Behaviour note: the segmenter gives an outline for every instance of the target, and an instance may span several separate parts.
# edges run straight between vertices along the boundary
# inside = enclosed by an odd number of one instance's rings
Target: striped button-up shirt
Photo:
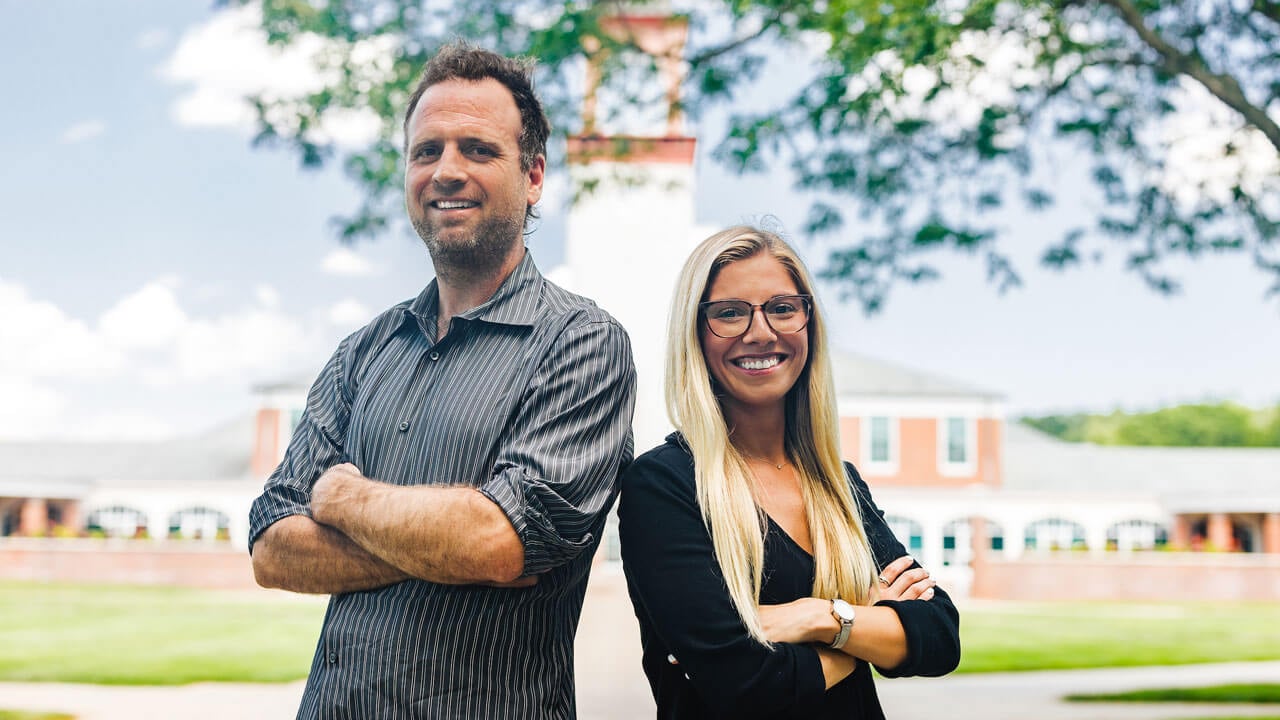
[[[323,471],[340,462],[352,462],[368,477],[392,484],[461,484],[475,487],[504,510],[525,546],[525,574],[542,576],[532,588],[510,589],[409,580],[376,590],[335,595],[330,600],[298,717],[363,720],[390,718],[574,718],[573,642],[591,562],[617,491],[619,474],[630,460],[635,373],[627,334],[613,318],[590,302],[544,280],[527,252],[521,263],[489,301],[456,317],[437,343],[438,294],[434,280],[416,299],[397,305],[342,342],[310,390],[306,406],[282,462],[251,509],[251,544],[272,523],[291,514],[307,515],[311,488]]]

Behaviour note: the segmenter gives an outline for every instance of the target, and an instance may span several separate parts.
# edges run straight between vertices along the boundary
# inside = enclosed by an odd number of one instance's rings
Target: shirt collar
[[[493,323],[530,326],[535,324],[538,306],[541,296],[543,277],[537,268],[530,251],[526,247],[523,258],[490,299],[478,306],[455,316],[465,320],[481,320]],[[434,278],[406,309],[406,315],[414,317],[422,328],[435,327],[438,318],[439,302],[437,282]]]

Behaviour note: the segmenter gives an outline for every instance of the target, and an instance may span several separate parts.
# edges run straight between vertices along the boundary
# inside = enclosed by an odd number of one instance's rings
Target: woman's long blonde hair
[[[801,260],[791,247],[771,232],[739,225],[710,236],[693,251],[680,272],[670,314],[666,368],[666,402],[670,420],[683,436],[693,455],[698,499],[730,597],[751,636],[767,645],[757,609],[762,581],[765,516],[754,500],[752,476],[743,455],[731,444],[727,424],[701,349],[699,307],[721,267],[767,252],[787,269],[801,294],[812,294],[813,284]],[[837,407],[822,314],[815,300],[807,329],[809,344],[808,363],[786,397],[785,452],[797,471],[814,550],[815,574],[813,597],[844,599],[854,604],[864,604],[877,573],[856,501],[840,457]]]

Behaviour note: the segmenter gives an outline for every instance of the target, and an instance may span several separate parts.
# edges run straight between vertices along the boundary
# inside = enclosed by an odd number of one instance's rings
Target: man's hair
[[[406,152],[409,142],[408,129],[410,120],[420,99],[427,89],[433,85],[454,79],[477,81],[491,78],[501,83],[512,95],[521,117],[521,130],[519,140],[521,170],[528,171],[539,154],[545,157],[550,125],[541,103],[533,91],[532,82],[533,61],[526,58],[509,58],[461,41],[455,41],[443,46],[427,64],[417,85],[410,97],[403,123]]]

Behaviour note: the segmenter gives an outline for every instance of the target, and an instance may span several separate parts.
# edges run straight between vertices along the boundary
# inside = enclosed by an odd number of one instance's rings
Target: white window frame
[[[977,419],[971,416],[949,415],[936,418],[937,456],[937,465],[939,474],[948,477],[976,476],[977,470]],[[949,461],[950,423],[952,419],[960,419],[964,424],[966,456],[964,462],[953,462]]]
[[[888,476],[897,475],[900,470],[900,418],[892,415],[880,414],[861,418],[861,461],[859,469],[865,474],[875,476]],[[888,431],[888,446],[889,460],[885,462],[877,462],[872,460],[872,422],[874,418],[885,418]]]

